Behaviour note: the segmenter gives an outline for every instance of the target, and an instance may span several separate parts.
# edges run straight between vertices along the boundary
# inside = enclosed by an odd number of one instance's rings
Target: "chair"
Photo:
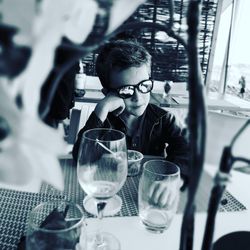
[[[73,145],[76,139],[76,134],[78,130],[79,125],[79,121],[81,112],[81,110],[74,108],[71,111],[70,118],[69,129],[67,139],[68,144]]]
[[[70,119],[69,129],[68,140],[67,139],[68,144],[74,144],[76,140],[79,130],[84,126],[90,115],[94,109],[96,105],[96,103],[81,103],[81,107],[75,108],[72,109]]]
[[[79,125],[77,133],[78,133],[81,128],[85,126],[85,124],[88,119],[90,115],[93,111],[95,109],[96,103],[85,103],[82,105],[81,112],[79,121]]]
[[[207,118],[207,131],[206,148],[205,161],[208,163],[219,166],[220,161],[223,150],[224,147],[230,145],[231,141],[234,136],[239,130],[247,120],[247,117],[244,117],[232,115],[214,111],[209,111]],[[248,144],[250,137],[250,129],[249,127],[239,139],[233,148],[233,154],[237,156],[244,156],[250,158],[250,152]]]

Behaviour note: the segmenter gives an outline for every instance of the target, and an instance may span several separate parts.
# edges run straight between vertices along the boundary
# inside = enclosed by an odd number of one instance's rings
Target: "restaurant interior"
[[[250,249],[250,199],[248,192],[250,185],[250,67],[249,52],[250,36],[247,31],[250,21],[247,11],[250,7],[250,0],[70,0],[0,0],[0,245],[0,249],[29,249],[124,250],[150,249],[191,250],[213,250]],[[81,143],[77,160],[72,158],[72,151],[80,130],[85,126],[92,114],[96,112],[98,103],[107,97],[99,78],[96,63],[103,45],[116,40],[135,41],[143,46],[152,57],[150,67],[152,86],[149,103],[174,116],[181,130],[185,132],[189,149],[188,170],[188,181],[180,188],[183,177],[178,166],[165,155],[144,154],[128,148],[125,132],[104,128],[107,138],[97,137],[97,130],[91,138],[92,129],[85,131]],[[151,185],[161,189],[160,198],[168,197],[167,202],[171,201],[171,192],[175,194],[174,205],[160,205],[146,197],[151,193]],[[92,190],[98,181],[115,186],[109,193],[97,195]],[[153,212],[144,217],[144,203],[148,202]],[[138,83],[133,89],[133,95],[140,91]],[[153,164],[157,165],[157,174],[152,172]],[[114,141],[120,148],[110,147]],[[136,168],[135,172],[129,169],[132,165]],[[109,192],[108,185],[103,192]],[[112,139],[108,137],[112,131]]]

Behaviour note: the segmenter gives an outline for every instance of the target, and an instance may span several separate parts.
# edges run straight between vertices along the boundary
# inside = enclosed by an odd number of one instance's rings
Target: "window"
[[[206,81],[207,89],[208,92],[215,92],[223,94],[227,94],[238,95],[240,91],[240,87],[239,80],[241,76],[245,76],[246,82],[246,93],[244,98],[250,101],[250,47],[250,33],[247,31],[250,24],[250,16],[248,12],[250,8],[250,0],[223,0],[218,8],[218,14],[216,18],[215,30],[213,40],[213,46],[210,59],[208,73]],[[231,28],[231,34],[229,33]]]

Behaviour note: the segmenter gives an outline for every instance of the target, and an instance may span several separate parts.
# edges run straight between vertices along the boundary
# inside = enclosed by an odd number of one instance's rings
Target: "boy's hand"
[[[119,115],[123,112],[125,108],[125,104],[122,98],[119,97],[112,93],[108,93],[97,105],[95,109],[95,113],[99,118],[102,122],[104,122],[109,112],[113,112],[114,114],[118,116]]]
[[[176,182],[171,185],[170,184],[168,181],[164,182],[165,181],[155,181],[151,186],[149,191],[149,195],[150,201],[152,204],[158,204],[159,207],[166,207],[170,208],[176,205],[176,202],[178,202],[178,195],[180,183],[181,182],[177,183]]]

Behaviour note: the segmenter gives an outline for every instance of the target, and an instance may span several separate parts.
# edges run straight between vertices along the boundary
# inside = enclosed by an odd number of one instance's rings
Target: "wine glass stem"
[[[105,207],[107,203],[105,202],[107,201],[100,201],[102,202],[98,202],[97,205],[97,213],[99,221],[101,222],[101,221],[103,217]],[[97,245],[102,245],[103,243],[102,235],[101,234],[100,230],[101,229],[97,230],[96,237],[96,241]]]
[[[103,218],[103,214],[105,207],[107,203],[106,201],[100,201],[102,202],[98,202],[97,205],[98,219],[102,220],[101,219]]]

